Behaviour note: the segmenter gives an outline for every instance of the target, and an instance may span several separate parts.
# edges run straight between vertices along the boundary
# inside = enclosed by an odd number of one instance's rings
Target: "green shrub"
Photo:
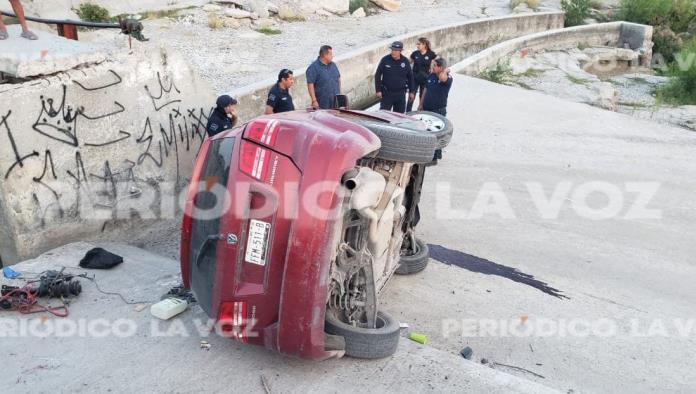
[[[674,59],[674,55],[679,52],[683,44],[682,39],[675,34],[669,27],[659,26],[655,30],[653,36],[653,53],[661,55],[666,63],[671,63]]]
[[[367,6],[368,0],[350,0],[349,6],[349,10],[351,14],[352,13],[358,9],[362,7],[362,8],[366,8]]]
[[[561,7],[565,14],[565,26],[568,27],[584,24],[584,20],[590,16],[590,10],[591,0],[561,0]]]
[[[620,20],[656,26],[669,26],[673,31],[678,33],[686,31],[690,23],[696,19],[696,0],[621,0],[619,10],[617,17]]]
[[[509,61],[503,63],[499,62],[493,67],[491,67],[481,72],[480,77],[489,81],[502,84],[509,82],[512,76],[512,70]]]
[[[87,2],[85,3],[81,3],[78,8],[73,10],[78,16],[81,20],[91,22],[110,22],[112,18],[111,17],[108,10],[98,5]]]
[[[269,27],[261,27],[255,30],[258,32],[267,35],[277,35],[282,33],[282,31],[278,29],[276,29]]]
[[[696,39],[693,39],[684,45],[683,49],[675,56],[676,60],[671,65],[669,70],[670,82],[663,87],[658,89],[658,99],[669,104],[682,105],[696,105]]]

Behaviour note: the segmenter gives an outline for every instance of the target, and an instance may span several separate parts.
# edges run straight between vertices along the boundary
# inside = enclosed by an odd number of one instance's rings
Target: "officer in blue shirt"
[[[332,47],[324,44],[320,49],[318,59],[313,62],[308,68],[306,72],[306,76],[309,95],[312,101],[312,108],[330,109],[336,107],[336,96],[340,95],[341,87],[341,75],[337,66],[333,61],[333,54]]]
[[[428,77],[425,92],[422,100],[420,103],[419,110],[424,110],[434,112],[444,116],[447,114],[447,107],[448,95],[453,82],[446,60],[442,58],[437,58],[432,62],[431,73]]]
[[[406,111],[406,92],[409,91],[409,100],[415,100],[415,86],[413,74],[409,59],[401,55],[403,48],[403,43],[396,41],[391,45],[391,53],[380,60],[375,76],[375,84],[376,94],[380,101],[380,109],[403,113]]]
[[[228,95],[222,95],[217,100],[216,107],[209,118],[206,129],[209,137],[211,137],[224,131],[233,128],[237,122],[237,117],[236,110],[237,100]]]
[[[287,68],[280,71],[278,78],[278,82],[270,89],[267,100],[265,114],[269,114],[287,112],[295,110],[292,98],[289,92],[290,87],[294,85],[294,79],[293,72]]]

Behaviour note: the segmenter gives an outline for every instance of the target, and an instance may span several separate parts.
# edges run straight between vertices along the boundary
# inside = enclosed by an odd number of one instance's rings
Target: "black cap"
[[[390,48],[392,49],[399,50],[403,50],[403,43],[399,41],[396,41],[392,43]]]
[[[237,100],[228,95],[223,95],[219,97],[218,98],[216,104],[218,108],[222,109],[230,105],[235,105],[237,104]]]

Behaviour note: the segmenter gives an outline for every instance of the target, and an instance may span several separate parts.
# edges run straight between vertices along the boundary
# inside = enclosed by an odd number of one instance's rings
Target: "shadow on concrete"
[[[570,299],[561,293],[563,292],[548,285],[548,284],[537,279],[532,275],[527,274],[520,271],[515,268],[495,263],[491,261],[438,245],[429,244],[430,254],[430,258],[444,264],[456,266],[472,272],[502,277],[520,283],[530,286],[547,294],[560,299]]]

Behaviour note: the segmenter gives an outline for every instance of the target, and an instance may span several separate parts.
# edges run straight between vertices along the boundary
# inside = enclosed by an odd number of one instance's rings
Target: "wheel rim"
[[[445,127],[445,122],[442,120],[434,116],[426,114],[418,114],[412,116],[426,124],[428,131],[433,132],[437,132],[443,130]]]

